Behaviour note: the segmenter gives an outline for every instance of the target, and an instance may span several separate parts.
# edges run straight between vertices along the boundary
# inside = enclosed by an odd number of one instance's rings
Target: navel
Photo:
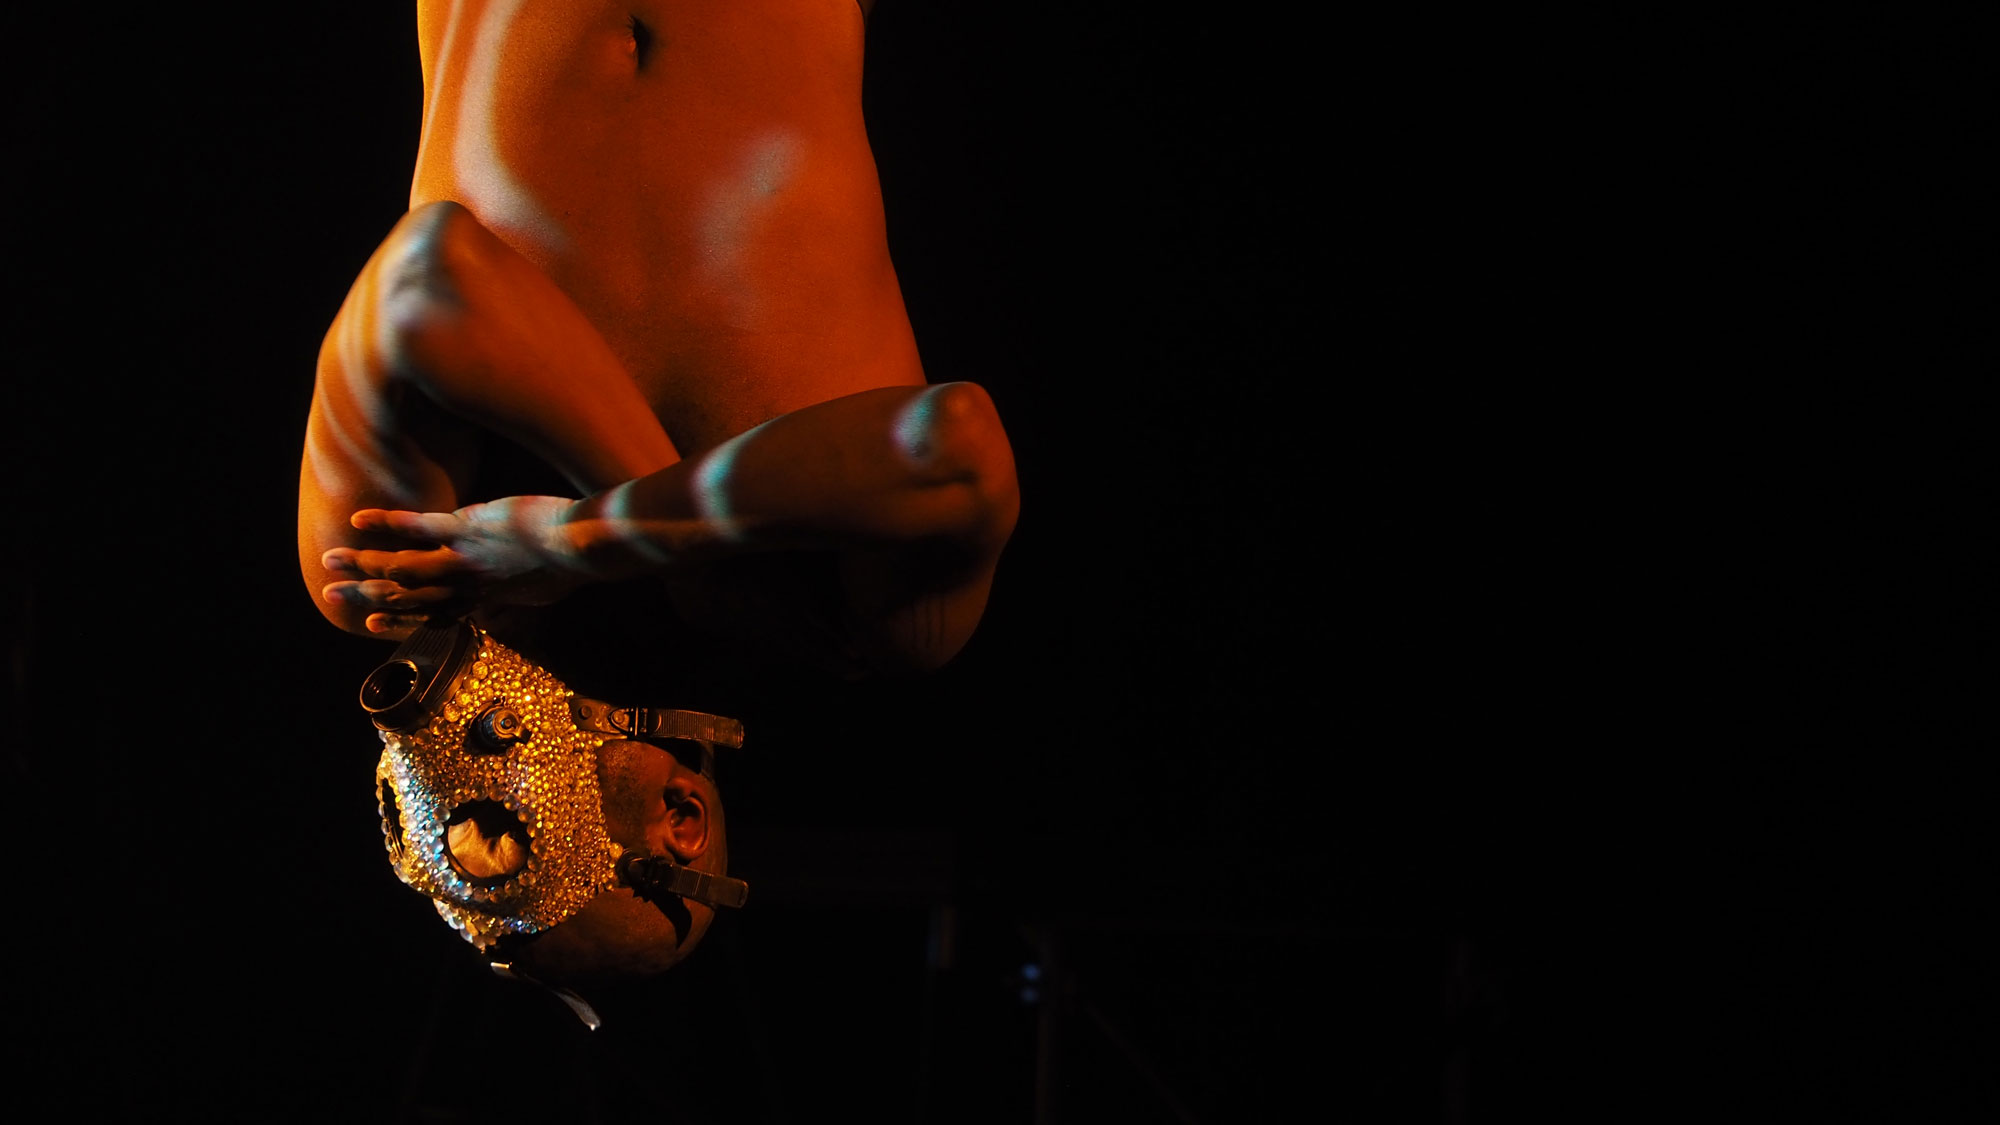
[[[635,71],[645,71],[655,43],[655,35],[652,29],[635,14],[628,16],[626,52],[634,61]]]

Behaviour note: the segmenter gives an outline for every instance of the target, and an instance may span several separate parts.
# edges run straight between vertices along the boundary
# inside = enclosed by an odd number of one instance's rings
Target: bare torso
[[[410,205],[457,200],[564,290],[608,341],[684,456],[695,455],[771,417],[858,391],[925,381],[887,246],[880,188],[861,113],[863,13],[852,0],[423,0],[418,9],[425,87],[424,125]]]
[[[851,0],[421,0],[418,17],[426,101],[410,210],[363,269],[322,345],[300,473],[300,571],[332,623],[351,632],[405,629],[469,572],[411,592],[339,552],[393,553],[412,541],[349,520],[365,509],[442,513],[506,494],[480,474],[496,433],[560,474],[629,539],[676,527],[730,549],[696,557],[683,540],[641,569],[666,581],[682,622],[760,656],[824,668],[935,667],[961,646],[978,617],[1016,510],[1011,454],[986,392],[962,383],[928,388],[889,253],[880,187],[861,112],[863,9]],[[524,610],[510,644],[541,629]]]

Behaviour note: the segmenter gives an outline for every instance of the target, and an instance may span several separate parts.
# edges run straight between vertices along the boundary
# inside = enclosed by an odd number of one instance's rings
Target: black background
[[[904,290],[930,377],[984,383],[1010,427],[1025,509],[981,632],[954,666],[922,684],[772,689],[726,782],[736,867],[759,891],[692,961],[590,1038],[536,992],[490,980],[382,861],[368,778],[375,756],[350,696],[380,648],[328,630],[304,595],[292,551],[297,461],[317,344],[357,269],[405,207],[422,95],[409,11],[300,3],[245,17],[186,11],[10,19],[11,453],[21,497],[6,568],[13,650],[11,968],[24,1105],[63,1118],[103,1105],[200,1120],[468,1120],[501,1107],[584,1121],[634,1110],[694,1120],[1410,1120],[1617,1119],[1682,1100],[1702,1112],[1980,1120],[1993,1109],[1992,706],[1992,461],[1981,391],[1991,369],[1992,49],[1970,25],[1792,11],[1751,27],[1659,13],[1577,24],[1446,14],[1307,23],[1110,3],[1062,11],[886,4],[871,26],[866,101]],[[947,905],[954,950],[933,952]]]

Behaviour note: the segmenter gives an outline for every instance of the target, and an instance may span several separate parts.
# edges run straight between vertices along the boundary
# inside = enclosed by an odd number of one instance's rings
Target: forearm
[[[410,600],[411,591],[351,566],[329,566],[325,560],[392,552],[406,542],[391,532],[356,527],[349,519],[359,510],[451,511],[459,507],[475,466],[480,431],[496,432],[537,454],[583,490],[596,490],[655,471],[677,460],[676,452],[642,395],[600,336],[558,289],[455,204],[433,204],[407,214],[363,267],[321,349],[301,475],[298,539],[300,570],[323,615],[345,631],[373,635],[435,605],[435,599]]]
[[[596,328],[558,287],[455,203],[435,203],[413,212],[399,227],[402,245],[381,296],[390,377],[403,381],[462,423],[514,441],[566,476],[579,490],[594,491],[660,469],[679,457],[643,394]]]
[[[997,553],[1012,528],[1019,504],[1010,446],[988,395],[973,384],[886,388],[843,397],[771,420],[696,458],[579,501],[565,519],[561,536],[576,567],[593,579],[616,579],[665,570],[680,562],[739,552],[796,549],[879,549],[920,544],[960,548],[968,563]]]
[[[447,512],[364,510],[353,515],[357,529],[394,535],[410,546],[400,551],[329,551],[328,566],[358,579],[344,585],[379,611],[366,624],[405,626],[419,615],[493,604],[548,604],[583,583],[651,576],[677,580],[681,610],[724,632],[734,629],[727,604],[710,604],[702,591],[733,582],[739,572],[713,563],[747,552],[814,551],[835,555],[842,606],[798,604],[776,589],[770,608],[817,618],[836,612],[861,659],[879,670],[936,668],[959,650],[982,616],[998,556],[1014,527],[1019,505],[1011,448],[988,395],[972,384],[876,389],[815,405],[769,421],[694,460],[674,464],[576,502],[553,497],[513,497]]]
[[[323,341],[316,364],[314,391],[306,424],[298,493],[297,543],[300,572],[312,600],[329,622],[345,631],[369,636],[365,623],[370,610],[359,603],[324,595],[333,577],[321,563],[329,549],[393,549],[399,542],[392,536],[358,530],[349,520],[354,510],[378,507],[450,510],[459,504],[459,481],[469,473],[473,456],[470,432],[391,377],[392,349],[386,346],[379,304],[383,265],[395,235],[366,264]]]

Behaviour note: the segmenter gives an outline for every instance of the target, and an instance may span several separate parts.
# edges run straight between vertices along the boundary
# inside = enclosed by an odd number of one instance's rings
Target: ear
[[[662,794],[664,809],[648,832],[657,844],[662,841],[680,863],[690,863],[708,850],[711,826],[711,795],[700,775],[677,768],[666,782]]]

